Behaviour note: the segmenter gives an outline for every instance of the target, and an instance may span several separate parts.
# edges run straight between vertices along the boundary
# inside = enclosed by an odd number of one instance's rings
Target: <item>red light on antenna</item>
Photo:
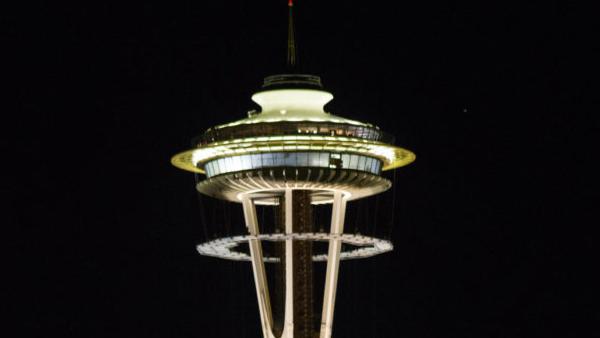
[[[289,0],[288,2],[288,6],[291,7],[293,6],[293,0]]]

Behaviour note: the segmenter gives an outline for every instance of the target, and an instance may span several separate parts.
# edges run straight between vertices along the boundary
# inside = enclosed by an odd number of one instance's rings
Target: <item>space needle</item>
[[[177,154],[171,158],[172,164],[181,169],[206,176],[195,185],[199,192],[214,198],[242,204],[247,234],[219,238],[197,245],[199,254],[233,260],[251,261],[262,330],[264,338],[331,338],[338,274],[341,260],[368,257],[392,250],[392,244],[387,240],[369,236],[343,232],[347,202],[368,197],[386,191],[393,184],[381,174],[409,164],[416,159],[412,152],[394,145],[393,137],[374,125],[334,115],[324,110],[324,106],[333,99],[333,95],[324,89],[319,76],[292,73],[266,76],[261,89],[251,97],[261,108],[259,112],[251,111],[246,118],[210,128],[197,138],[193,148]],[[272,306],[272,294],[266,269],[268,264],[280,264],[282,315],[275,315]],[[320,321],[314,312],[314,264],[326,263]],[[319,232],[313,221],[313,208],[320,205],[331,205],[330,228]],[[292,70],[296,62],[293,17],[293,2],[288,2],[289,12],[288,47],[287,63]],[[275,225],[268,229],[258,222],[257,205],[273,208],[276,218]],[[315,243],[326,243],[326,253],[319,253],[314,250]],[[276,247],[268,255],[265,249],[267,244]]]

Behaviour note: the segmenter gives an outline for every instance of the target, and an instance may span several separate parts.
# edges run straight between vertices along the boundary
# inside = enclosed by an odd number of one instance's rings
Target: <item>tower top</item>
[[[320,77],[315,75],[305,74],[278,74],[265,77],[262,87],[262,90],[285,89],[311,89],[322,90],[323,86]]]
[[[247,117],[210,128],[193,140],[195,147],[172,157],[172,164],[184,170],[199,173],[206,173],[208,178],[225,173],[219,167],[217,171],[211,169],[208,163],[238,156],[261,156],[265,154],[285,155],[311,153],[333,154],[337,156],[347,155],[368,157],[378,165],[367,169],[361,167],[368,162],[347,162],[352,160],[346,159],[346,169],[355,170],[359,164],[361,168],[376,175],[382,170],[389,170],[404,166],[414,161],[415,156],[411,151],[395,146],[393,137],[372,124],[342,117],[326,112],[323,107],[333,99],[333,95],[324,89],[319,76],[305,74],[298,74],[292,71],[266,77],[261,88],[251,98],[261,107],[260,111],[249,111]],[[290,68],[296,65],[296,49],[293,22],[293,0],[288,0],[289,15],[287,64]],[[273,162],[267,158],[267,163]]]
[[[293,69],[296,64],[296,46],[294,29],[293,16],[293,1],[289,0],[288,3],[289,12],[288,17],[288,31],[287,54],[287,65],[288,69]]]

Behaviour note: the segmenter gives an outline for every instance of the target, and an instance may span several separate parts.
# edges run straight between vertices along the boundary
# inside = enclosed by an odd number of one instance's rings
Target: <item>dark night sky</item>
[[[348,3],[298,0],[297,21],[301,71],[318,74],[335,97],[328,110],[342,116],[372,122],[395,136],[398,144],[415,151],[418,161],[398,172],[397,221],[392,237],[397,250],[381,257],[342,264],[333,337],[600,337],[600,312],[597,300],[592,212],[598,194],[590,181],[594,123],[591,112],[579,106],[592,89],[585,63],[593,58],[585,51],[591,24],[568,5],[481,5],[395,2],[397,9],[381,2]],[[194,250],[201,236],[193,176],[170,166],[169,156],[188,147],[191,138],[212,126],[243,117],[253,105],[249,98],[264,76],[280,72],[284,63],[287,13],[284,1],[265,1],[191,1],[159,5],[104,2],[63,7],[56,3],[4,10],[5,41],[16,43],[6,64],[15,75],[11,93],[17,104],[17,120],[7,125],[16,153],[1,188],[7,197],[5,222],[18,236],[8,235],[11,289],[5,290],[19,301],[10,307],[23,337],[260,337],[258,313],[249,265],[201,257]]]

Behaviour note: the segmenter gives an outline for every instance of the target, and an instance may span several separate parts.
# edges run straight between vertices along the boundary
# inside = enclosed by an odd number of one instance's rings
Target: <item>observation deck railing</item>
[[[213,142],[229,140],[252,137],[269,136],[304,135],[340,136],[358,138],[390,144],[394,144],[394,137],[374,127],[361,126],[346,124],[303,121],[301,122],[276,122],[249,124],[242,124],[234,126],[221,128],[210,128],[203,134],[193,139],[192,142],[194,146],[202,146]]]

